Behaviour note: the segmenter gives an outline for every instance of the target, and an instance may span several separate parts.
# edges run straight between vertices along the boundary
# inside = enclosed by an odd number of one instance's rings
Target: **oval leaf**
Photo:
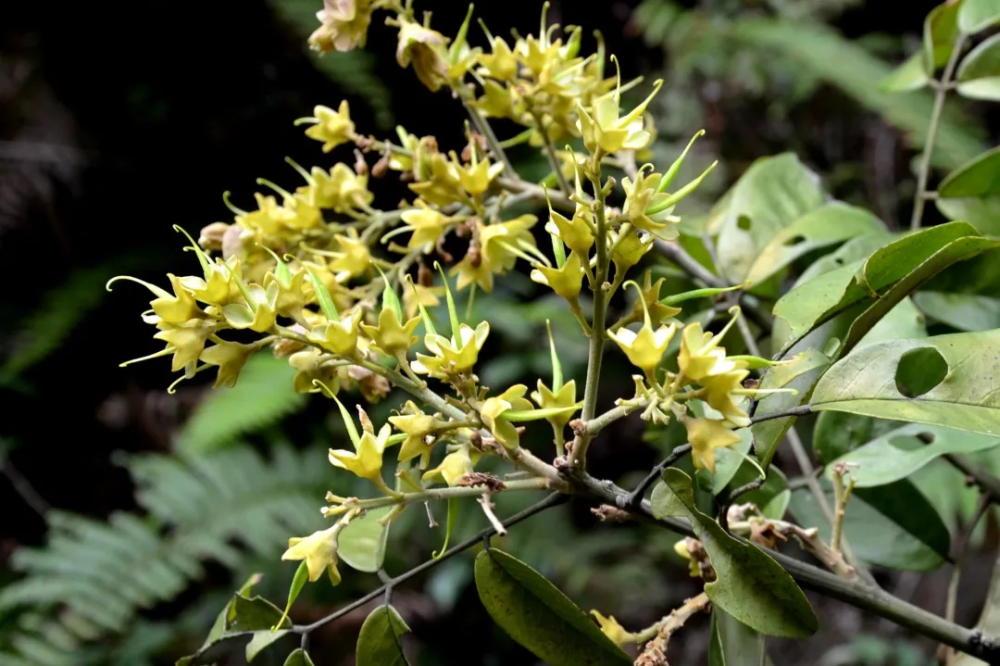
[[[952,4],[960,5],[957,18],[957,25],[961,31],[968,34],[975,33],[990,27],[1000,22],[1000,0],[964,0],[964,2]]]
[[[888,419],[942,426],[1000,437],[1000,392],[995,387],[1000,371],[1000,330],[945,335],[913,340],[892,340],[863,347],[835,364],[819,381],[811,400],[814,411],[833,410]],[[948,368],[944,381],[926,391],[907,398],[897,382],[911,373],[913,363],[926,363],[926,359],[912,354],[919,349],[938,354]]]
[[[948,1],[937,6],[928,14],[924,22],[923,47],[925,70],[932,73],[938,68],[944,66],[951,56],[955,42],[959,35],[958,18],[960,3]]]
[[[475,565],[475,580],[482,603],[494,621],[516,641],[551,666],[592,666],[615,665],[624,666],[632,663],[630,658],[617,646],[607,638],[586,614],[541,574],[504,552],[492,548],[479,553]]]
[[[982,154],[945,177],[938,190],[939,197],[946,198],[956,198],[979,197],[1000,194],[1000,148],[996,148]]]
[[[924,87],[930,81],[924,66],[924,61],[922,53],[918,52],[905,61],[879,82],[879,89],[885,92],[902,92],[914,90]]]
[[[1000,299],[976,294],[952,293],[924,291],[914,294],[913,299],[918,308],[925,314],[933,319],[946,324],[960,331],[981,331],[1000,328]]]
[[[983,234],[996,236],[1000,235],[1000,195],[985,197],[973,197],[958,199],[950,199],[938,198],[935,202],[937,208],[946,219],[953,220],[962,220],[972,225]]]
[[[712,612],[708,661],[709,666],[730,666],[755,665],[761,663],[759,659],[764,637],[718,608],[713,608]],[[763,665],[772,666],[771,660],[765,656]]]
[[[298,648],[291,653],[285,661],[284,666],[315,666],[307,652],[300,648]]]
[[[349,566],[359,571],[370,573],[378,572],[384,561],[389,525],[383,526],[378,521],[391,511],[391,507],[370,509],[363,518],[352,520],[340,533],[337,552],[340,559]]]
[[[402,618],[392,606],[382,605],[373,610],[363,624],[358,637],[356,662],[357,666],[409,666],[402,648],[402,637],[411,630]]]
[[[652,511],[655,517],[680,516],[688,519],[695,534],[705,548],[718,575],[718,579],[705,585],[705,592],[716,606],[758,632],[779,637],[802,638],[810,635],[818,629],[818,621],[805,595],[787,572],[762,550],[753,544],[738,540],[726,532],[715,520],[699,511],[695,505],[691,478],[679,470],[669,467],[664,473],[662,482],[657,485],[651,497]]]

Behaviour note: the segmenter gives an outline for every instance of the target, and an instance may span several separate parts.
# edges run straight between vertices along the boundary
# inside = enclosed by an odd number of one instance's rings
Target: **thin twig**
[[[751,417],[751,423],[754,424],[774,419],[790,417],[799,417],[808,415],[812,413],[811,405],[806,404],[792,407],[785,410],[781,410],[765,414],[755,414]]]
[[[550,137],[544,127],[542,119],[537,113],[532,112],[532,116],[535,121],[537,130],[541,135],[543,139],[544,151],[554,172],[562,194],[568,197],[572,191],[559,164],[556,151]]]
[[[633,490],[629,495],[619,499],[624,503],[618,508],[627,509],[634,509],[642,500],[644,494],[663,473],[669,467],[690,451],[692,447],[689,443],[675,448],[664,460],[653,468],[650,472]]]
[[[670,639],[673,634],[685,625],[686,621],[696,614],[702,612],[707,612],[711,607],[711,602],[705,592],[685,601],[682,606],[674,610],[659,623],[655,637],[647,644],[642,653],[635,662],[635,666],[657,666],[666,664],[666,650]]]
[[[965,559],[967,546],[976,527],[992,504],[992,498],[984,491],[979,497],[974,513],[956,540],[953,556],[954,562],[948,589],[945,618],[954,622],[957,605],[957,600],[962,569]],[[952,648],[941,645],[939,649],[939,654],[942,658],[940,663],[951,664],[954,659],[954,652]]]
[[[945,454],[945,459],[962,472],[986,494],[990,496],[991,502],[1000,503],[1000,479],[981,467],[971,458],[964,454]]]
[[[10,462],[9,457],[4,456],[0,458],[0,470],[8,479],[14,489],[31,509],[44,518],[52,506],[38,493],[28,479]]]

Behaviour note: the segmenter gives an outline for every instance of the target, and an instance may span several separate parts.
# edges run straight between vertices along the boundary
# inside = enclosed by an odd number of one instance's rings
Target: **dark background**
[[[255,0],[134,0],[130,2],[10,2],[0,15],[0,359],[15,360],[39,325],[67,329],[51,350],[26,368],[5,376],[0,391],[0,437],[9,456],[0,485],[0,563],[19,546],[43,544],[47,528],[39,510],[49,506],[97,518],[136,506],[128,473],[112,463],[112,452],[170,451],[173,434],[203,394],[199,385],[168,397],[166,365],[154,362],[118,369],[119,362],[151,352],[149,332],[137,316],[145,304],[137,289],[104,293],[103,281],[121,272],[156,281],[183,261],[190,262],[171,226],[178,223],[192,232],[213,221],[229,219],[220,194],[232,189],[235,202],[249,207],[256,177],[289,178],[284,156],[315,164],[320,152],[291,122],[321,103],[335,108],[341,98],[349,98],[359,131],[386,134],[364,96],[344,91],[307,53],[302,27],[267,3]],[[790,103],[779,84],[756,90],[724,71],[717,79],[698,71],[674,84],[674,96],[702,104],[709,116],[661,138],[683,143],[699,126],[711,126],[708,144],[729,166],[714,188],[720,192],[755,158],[791,149],[826,177],[837,196],[873,207],[890,225],[909,216],[908,199],[887,206],[870,184],[873,159],[888,160],[888,189],[912,189],[909,160],[914,156],[895,131],[841,90],[821,81]],[[367,50],[375,55],[371,72],[388,92],[387,113],[416,135],[433,134],[450,147],[460,144],[463,110],[444,93],[433,95],[394,62],[395,32],[375,18]],[[671,54],[642,40],[642,26],[629,22],[635,3],[554,1],[549,20],[603,30],[609,53],[617,53],[628,76],[671,70]],[[849,39],[878,35],[877,50],[891,62],[912,50],[931,2],[868,1],[802,19],[828,23]],[[530,656],[490,633],[488,618],[467,590],[452,615],[429,612],[424,626],[411,621],[421,641],[437,645],[443,663],[502,663],[469,654],[471,635],[494,641],[505,664],[532,663]],[[817,609],[829,626],[822,636],[797,647],[776,643],[785,663],[814,663],[825,650],[864,629],[878,633],[888,629],[829,601]],[[476,11],[497,35],[512,27],[524,34],[537,30],[540,2],[479,2]],[[618,473],[648,467],[657,454],[634,438],[611,458],[603,441],[595,454]],[[229,584],[229,573],[211,568],[209,578],[170,604],[152,609],[150,617],[171,617],[191,605],[204,590]],[[418,0],[418,7],[434,11],[434,28],[453,36],[466,10],[458,2]],[[766,3],[688,2],[678,6],[722,17],[742,13],[776,14]],[[945,577],[937,575],[921,583],[914,601],[940,611]],[[704,635],[691,633],[692,650],[674,646],[679,663],[694,663],[704,649]],[[156,659],[165,664],[200,640],[181,636]],[[74,278],[78,287],[68,301],[51,303],[44,296]],[[329,407],[315,399],[300,418],[323,422]],[[888,156],[872,157],[872,144],[891,138]],[[716,56],[735,65],[748,54],[736,50]],[[969,111],[987,128],[994,117],[982,108]],[[381,201],[394,201],[393,185],[379,183]],[[590,529],[585,508],[574,513],[579,529]],[[417,617],[431,603],[413,592]],[[685,580],[670,595],[674,599],[693,589]],[[621,430],[608,436],[621,442],[636,431]],[[655,608],[632,614],[655,617]],[[966,614],[974,619],[975,594]],[[985,557],[981,581],[989,575]],[[332,657],[317,664],[342,663]],[[57,316],[63,307],[70,323]]]

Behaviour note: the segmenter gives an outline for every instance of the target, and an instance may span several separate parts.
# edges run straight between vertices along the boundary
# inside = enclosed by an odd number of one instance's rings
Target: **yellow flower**
[[[438,296],[444,293],[444,287],[425,286],[418,284],[412,284],[410,289],[404,290],[403,299],[403,305],[404,315],[408,318],[414,317],[418,311],[419,306],[423,305],[426,309],[440,304],[440,300]]]
[[[692,459],[696,469],[706,469],[715,473],[715,448],[728,447],[741,441],[740,437],[731,430],[727,428],[723,421],[698,418],[696,419],[686,419],[684,423],[692,449]]]
[[[450,488],[459,484],[462,478],[474,471],[474,462],[471,457],[468,445],[463,445],[457,450],[447,455],[438,466],[424,473],[422,477],[424,481],[439,479],[444,480]]]
[[[429,454],[436,441],[434,434],[446,423],[434,416],[426,414],[411,401],[407,401],[401,415],[389,417],[389,422],[398,430],[407,435],[402,444],[397,459],[402,462],[423,455]]]
[[[324,348],[340,356],[349,356],[354,354],[358,343],[358,330],[362,314],[361,309],[356,309],[348,315],[341,317],[340,321],[328,321],[313,328],[307,335],[308,339],[320,345]]]
[[[173,289],[173,294],[153,284],[128,276],[119,276],[109,280],[106,287],[109,291],[112,284],[119,280],[128,280],[141,284],[151,291],[156,297],[150,303],[152,309],[159,321],[169,324],[179,325],[203,315],[191,293],[183,285],[182,280],[171,274],[167,275]],[[154,320],[149,323],[159,323]]]
[[[618,242],[620,232],[613,232],[610,239],[614,250],[611,257],[616,269],[624,274],[639,262],[642,258],[653,246],[654,237],[647,235],[643,238],[634,230],[630,230],[627,235]]]
[[[561,268],[552,268],[541,265],[537,265],[530,275],[531,280],[549,287],[557,294],[571,302],[577,301],[582,285],[584,273],[579,255],[572,251]]]
[[[202,352],[200,358],[206,364],[218,366],[218,374],[213,388],[218,388],[223,386],[232,387],[236,385],[240,372],[252,354],[259,348],[255,345],[243,344],[225,341],[221,341]]]
[[[535,242],[530,230],[537,221],[537,216],[527,214],[507,221],[485,225],[477,220],[475,234],[478,238],[478,244],[470,245],[470,250],[462,261],[451,268],[450,275],[458,275],[457,288],[461,290],[474,282],[487,292],[491,292],[493,287],[493,274],[504,274],[513,267],[518,257],[524,255],[524,248],[535,248]]]
[[[585,146],[592,152],[613,153],[623,149],[636,150],[646,147],[652,139],[650,132],[645,129],[643,115],[646,109],[663,84],[662,80],[657,80],[651,93],[646,99],[625,116],[620,116],[620,82],[615,90],[605,94],[595,100],[589,113],[578,101],[578,114],[577,127],[583,137]]]
[[[409,188],[429,204],[444,207],[456,202],[465,202],[467,199],[458,167],[442,153],[436,152],[429,158],[430,164],[430,177],[423,181],[409,184]]]
[[[504,413],[513,410],[520,411],[533,409],[532,404],[523,396],[527,391],[527,387],[521,384],[510,387],[498,396],[485,400],[479,408],[480,418],[493,435],[495,439],[507,448],[516,448],[519,444],[519,436],[514,425],[502,417]]]
[[[630,316],[636,319],[644,316],[647,311],[652,324],[655,325],[674,317],[682,312],[681,308],[666,305],[660,302],[660,294],[665,278],[659,278],[655,283],[651,283],[651,272],[647,270],[644,276],[644,282],[640,292],[640,297],[634,305],[633,310]]]
[[[405,68],[412,63],[418,79],[431,91],[435,91],[448,82],[448,63],[445,57],[445,38],[438,32],[413,22],[403,19],[399,32],[396,58],[399,65]]]
[[[642,369],[651,380],[676,329],[676,325],[666,326],[662,325],[654,332],[651,326],[647,321],[636,333],[625,327],[607,334],[617,343],[632,364]]]
[[[258,205],[258,210],[236,216],[235,221],[239,226],[249,229],[256,230],[266,235],[278,235],[284,226],[290,223],[291,218],[295,217],[295,213],[279,205],[274,196],[255,193],[254,195]]]
[[[314,124],[304,132],[310,138],[323,142],[322,152],[329,152],[339,145],[353,141],[355,127],[350,117],[348,101],[344,100],[336,111],[322,105],[314,107],[314,117],[300,119],[297,123],[305,122]]]
[[[329,263],[329,270],[334,271],[337,281],[342,282],[352,277],[356,277],[365,274],[372,265],[372,259],[367,244],[358,238],[337,234],[335,238],[339,244],[340,251],[332,253],[336,257]]]
[[[485,79],[483,83],[483,95],[473,104],[487,116],[501,118],[510,118],[515,116],[514,108],[515,104],[512,89],[502,86],[490,79]]]
[[[244,296],[246,303],[236,303],[223,306],[222,311],[227,323],[235,329],[244,329],[248,328],[256,332],[266,332],[274,326],[276,319],[276,308],[279,289],[277,283],[272,283],[266,288],[256,284],[250,284],[245,287],[246,292]]]
[[[384,307],[380,312],[377,326],[361,324],[361,328],[372,340],[377,350],[390,357],[395,357],[401,354],[404,355],[419,338],[412,334],[420,323],[420,317],[414,317],[402,324],[392,309]]]
[[[481,54],[478,59],[483,68],[485,74],[502,81],[510,81],[517,73],[518,67],[517,60],[509,47],[502,38],[494,37],[491,42],[492,51],[491,55]]]
[[[681,220],[671,214],[672,206],[664,208],[653,214],[648,213],[651,208],[669,199],[670,195],[656,191],[662,176],[658,173],[645,174],[641,169],[634,180],[625,177],[622,182],[626,197],[622,213],[635,227],[649,232],[658,238],[668,241],[676,239],[679,234],[677,227]]]
[[[549,389],[540,378],[537,382],[537,391],[531,393],[531,397],[541,409],[560,408],[565,408],[576,404],[576,387],[575,380],[571,380],[554,391]],[[548,417],[548,421],[561,432],[573,417],[573,412],[568,412]]]
[[[316,14],[322,25],[313,32],[308,41],[311,48],[323,52],[335,51],[346,52],[365,45],[367,30],[371,21],[372,11],[370,0],[325,0],[323,9]]]
[[[427,245],[434,245],[450,225],[454,223],[454,219],[444,215],[439,211],[429,207],[422,199],[415,201],[417,208],[404,211],[401,215],[401,219],[406,223],[408,229],[413,232],[407,245],[407,249],[415,249]]]
[[[338,213],[346,213],[360,209],[366,209],[374,199],[374,195],[368,190],[368,174],[358,174],[344,163],[337,163],[328,172],[318,167],[313,167],[308,179],[308,185],[297,188],[296,193],[317,208],[330,209]]]
[[[215,331],[215,326],[209,325],[197,321],[192,325],[174,325],[162,323],[157,325],[163,329],[152,337],[167,342],[167,348],[173,348],[172,372],[179,371],[189,364],[195,364],[201,354],[207,339]]]
[[[594,224],[593,214],[587,207],[577,204],[574,214],[571,219],[564,216],[550,208],[550,221],[546,225],[547,232],[558,237],[574,252],[587,257],[594,242],[594,235],[592,229]]]
[[[359,477],[371,480],[379,489],[384,489],[385,484],[381,476],[383,453],[393,428],[386,423],[380,430],[377,436],[368,430],[364,430],[355,446],[355,451],[338,450],[330,449],[328,458],[331,464],[336,467],[350,471]]]
[[[234,275],[238,274],[238,262],[237,258],[232,258],[225,263],[218,259],[214,262],[205,266],[205,277],[189,276],[181,277],[180,281],[184,288],[189,291],[196,300],[215,305],[223,305],[228,300],[231,290],[231,283]]]
[[[488,321],[483,321],[474,329],[464,323],[459,326],[458,339],[453,335],[451,340],[440,335],[429,334],[424,337],[425,345],[433,356],[418,353],[412,367],[415,372],[442,379],[465,372],[470,371],[478,360],[478,355],[490,332],[490,327]]]
[[[703,398],[711,407],[722,414],[726,421],[737,427],[745,427],[750,425],[751,421],[747,413],[738,406],[733,394],[734,390],[742,389],[742,382],[749,374],[749,370],[739,367],[743,364],[737,364],[737,369],[730,371],[706,376],[698,380],[705,390]]]
[[[726,358],[726,350],[719,345],[731,326],[735,323],[738,309],[734,307],[736,314],[726,326],[715,336],[702,330],[701,324],[697,322],[690,324],[684,328],[678,360],[679,367],[686,378],[695,381],[700,381],[707,376],[721,374],[735,370],[737,366],[736,362]]]
[[[269,271],[264,278],[265,289],[273,283],[278,285],[278,297],[276,301],[276,311],[283,316],[296,317],[305,305],[309,302],[311,293],[306,288],[308,272],[301,268],[290,275],[286,281],[279,279],[275,273]]]
[[[491,166],[488,159],[484,158],[476,163],[466,166],[457,165],[460,181],[464,189],[472,196],[480,196],[488,189],[490,182],[500,174],[504,168],[502,162]]]
[[[613,616],[604,617],[598,610],[591,610],[591,613],[597,621],[601,631],[608,638],[617,645],[622,646],[631,642],[635,642],[634,636],[625,630]]]
[[[335,525],[329,529],[315,532],[311,536],[289,538],[288,548],[282,556],[282,561],[298,561],[305,560],[309,574],[309,580],[314,582],[319,579],[325,569],[328,573],[332,584],[337,585],[342,580],[337,569],[338,559],[337,555],[339,526]]]
[[[297,371],[293,381],[293,389],[299,393],[310,393],[319,391],[315,382],[320,382],[335,394],[339,389],[338,368],[326,366],[327,362],[334,361],[332,357],[315,348],[310,348],[293,353],[288,357],[289,365]]]

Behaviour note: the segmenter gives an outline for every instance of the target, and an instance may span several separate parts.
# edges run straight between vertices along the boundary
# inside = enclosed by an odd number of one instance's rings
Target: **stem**
[[[544,151],[555,174],[560,190],[565,196],[569,196],[571,190],[566,180],[558,161],[555,148],[549,136],[546,131],[541,117],[533,111],[532,116],[535,121],[538,131],[542,136],[544,144]]]
[[[962,568],[965,558],[967,545],[977,525],[991,505],[992,499],[988,493],[982,492],[979,497],[975,511],[973,515],[956,541],[954,553],[955,562],[952,571],[948,589],[945,616],[949,621],[954,621],[957,604],[957,599]],[[946,659],[940,663],[952,664],[953,655],[946,655]],[[942,650],[953,653],[952,649],[941,646]]]
[[[788,409],[765,414],[755,415],[751,417],[751,423],[754,424],[761,422],[780,418],[793,417],[799,417],[808,415],[812,413],[812,406],[807,404],[792,407]]]
[[[433,500],[444,500],[452,498],[471,497],[478,497],[491,493],[507,491],[538,490],[550,488],[550,481],[545,478],[533,477],[529,479],[506,481],[502,490],[492,489],[486,486],[463,486],[432,488],[417,492],[405,493],[396,496],[375,498],[367,500],[358,500],[356,504],[352,502],[342,506],[346,509],[357,506],[367,510],[389,506],[403,506]],[[328,512],[327,515],[334,515]]]
[[[384,585],[345,607],[309,625],[299,625],[292,628],[291,632],[303,634],[310,633],[364,605],[382,595],[388,587],[396,587],[423,572],[433,568],[457,554],[470,548],[496,533],[495,527],[485,529],[478,534],[446,551],[437,559],[432,559],[392,579]],[[509,527],[549,508],[565,502],[568,497],[559,493],[552,493],[548,497],[502,522],[503,527]],[[254,632],[246,632],[248,636]]]
[[[496,159],[503,163],[504,167],[504,173],[510,178],[515,179],[519,179],[518,175],[511,164],[495,133],[489,123],[476,108],[471,105],[468,100],[463,97],[462,101],[470,116],[479,131],[485,138]]]
[[[677,447],[642,480],[624,500],[626,505],[618,508],[635,508],[641,501],[645,492],[663,473],[666,468],[673,464],[682,457],[691,451],[692,446],[689,444],[685,444]]]
[[[666,664],[666,649],[672,634],[683,627],[688,619],[698,613],[708,611],[711,607],[711,602],[706,593],[702,593],[693,598],[687,599],[682,606],[674,610],[656,625],[655,638],[647,644],[643,652],[635,662],[637,666],[661,664]],[[649,632],[648,628],[637,635],[637,640]]]
[[[596,278],[593,292],[594,302],[584,400],[581,416],[582,421],[586,423],[595,416],[605,338],[607,298],[604,289],[609,267],[607,240],[607,224],[605,206],[605,192],[599,173],[591,179],[595,190],[595,215],[597,231],[595,237],[597,252]],[[571,466],[585,469],[587,450],[593,435],[585,434],[575,439],[570,462]]]
[[[946,454],[946,460],[970,478],[994,503],[1000,503],[1000,479],[982,468],[971,458],[964,454]]]
[[[960,34],[956,40],[954,47],[935,92],[935,100],[928,130],[927,138],[923,151],[919,171],[913,212],[910,226],[912,231],[920,228],[925,204],[928,198],[926,195],[931,166],[931,162],[950,82],[958,63],[967,38],[966,34]]]

